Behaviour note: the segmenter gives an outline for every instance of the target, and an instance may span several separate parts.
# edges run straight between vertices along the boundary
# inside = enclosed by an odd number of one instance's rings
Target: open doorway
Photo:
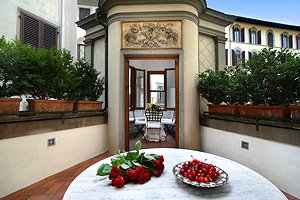
[[[150,56],[127,56],[125,59],[125,138],[126,150],[133,150],[135,142],[140,139],[143,144],[143,148],[152,148],[161,147],[175,148],[179,146],[179,100],[178,96],[179,91],[178,56]]]

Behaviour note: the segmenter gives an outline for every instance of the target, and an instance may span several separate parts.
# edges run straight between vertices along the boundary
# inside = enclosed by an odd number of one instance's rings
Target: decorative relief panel
[[[182,25],[181,21],[149,21],[145,22],[122,22],[122,49],[157,49],[161,48],[168,49],[176,49],[181,48],[182,37],[181,33]]]

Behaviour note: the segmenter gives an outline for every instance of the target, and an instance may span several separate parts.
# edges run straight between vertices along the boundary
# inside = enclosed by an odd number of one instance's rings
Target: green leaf
[[[108,164],[103,164],[98,168],[97,175],[102,176],[109,175],[112,168],[113,167]]]
[[[135,144],[135,150],[138,151],[140,150],[142,146],[142,143],[139,139]]]
[[[128,165],[123,163],[123,165],[122,163],[120,167],[125,170],[129,169],[131,167],[129,166]]]
[[[124,163],[128,165],[130,167],[134,166],[133,165],[131,161],[130,160],[126,160]]]

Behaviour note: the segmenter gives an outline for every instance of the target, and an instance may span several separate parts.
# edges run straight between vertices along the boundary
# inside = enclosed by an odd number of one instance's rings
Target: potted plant
[[[15,79],[14,68],[16,61],[16,53],[14,50],[15,44],[16,46],[15,42],[7,42],[3,36],[0,39],[0,114],[14,113],[18,113],[19,111],[19,105],[21,101],[21,98],[10,98],[11,96],[23,94],[19,91],[20,88],[15,87]]]
[[[209,112],[213,113],[236,114],[236,106],[234,105],[226,105],[227,100],[227,96],[229,92],[229,76],[228,74],[225,70],[219,71],[220,70],[214,71],[210,69],[206,71],[199,74],[198,73],[197,80],[197,89],[199,94],[204,98],[211,104],[208,104]],[[221,103],[225,103],[225,104],[221,104]]]
[[[249,67],[250,73],[248,79],[248,85],[247,90],[249,94],[251,102],[254,106],[241,106],[239,109],[240,114],[253,115],[276,118],[289,118],[289,111],[287,106],[293,101],[295,90],[297,88],[296,83],[295,71],[297,68],[295,64],[295,57],[289,50],[285,49],[278,51],[271,48],[265,48],[258,54],[254,56],[248,61],[247,66]]]
[[[74,65],[72,69],[73,88],[68,97],[75,100],[74,106],[74,110],[78,111],[91,110],[101,110],[103,101],[98,101],[103,92],[104,88],[104,78],[99,77],[100,73],[91,65],[83,60],[78,60]]]

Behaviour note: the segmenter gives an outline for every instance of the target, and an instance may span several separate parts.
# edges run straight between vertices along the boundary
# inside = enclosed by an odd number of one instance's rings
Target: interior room
[[[134,149],[134,145],[137,140],[141,140],[144,148],[163,147],[176,147],[176,143],[175,139],[176,135],[176,117],[175,112],[176,108],[175,89],[175,60],[129,60],[129,89],[128,93],[129,97],[129,147],[130,150]],[[151,133],[152,128],[150,128],[148,123],[150,116],[145,115],[146,109],[150,110],[153,105],[158,107],[162,112],[162,116],[156,119],[158,128]]]

